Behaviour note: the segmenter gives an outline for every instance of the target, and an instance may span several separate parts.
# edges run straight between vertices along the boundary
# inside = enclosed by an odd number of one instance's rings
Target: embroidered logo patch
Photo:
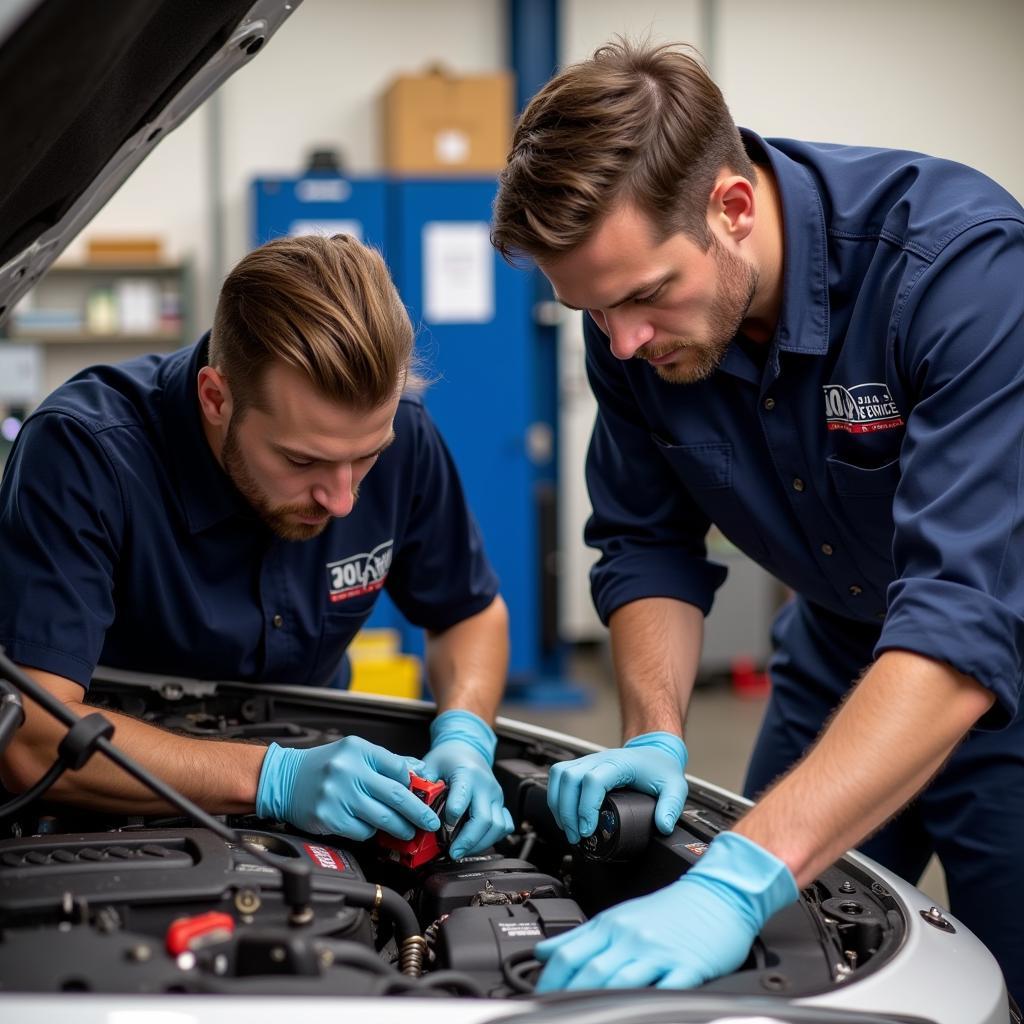
[[[352,555],[344,559],[327,564],[329,583],[329,598],[331,602],[339,602],[379,590],[384,585],[392,559],[393,549],[393,538],[378,545],[370,552]]]
[[[848,387],[832,384],[824,386],[826,421],[828,431],[842,430],[851,433],[867,433],[901,427],[905,422],[886,385],[882,383],[865,383]]]

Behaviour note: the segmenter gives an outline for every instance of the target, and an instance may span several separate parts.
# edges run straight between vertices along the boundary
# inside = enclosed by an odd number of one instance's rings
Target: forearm
[[[508,611],[500,594],[486,609],[440,633],[428,634],[426,651],[428,675],[440,712],[455,709],[470,711],[489,723],[493,722],[505,688],[509,658]]]
[[[696,677],[703,635],[704,614],[695,606],[670,598],[645,598],[622,606],[611,615],[609,622],[614,668],[620,695],[623,735],[626,740],[646,732],[667,731],[682,736],[688,707]]]
[[[115,726],[112,742],[126,754],[213,814],[252,811],[265,748],[257,745],[200,740],[183,737],[116,712],[99,712]],[[81,770],[65,772],[47,794],[50,799],[105,811],[149,813],[169,810],[168,805],[98,751]],[[67,730],[33,701],[24,701],[26,719],[0,764],[0,777],[8,789],[21,792],[37,780],[56,758],[57,747]],[[28,673],[54,693],[75,715],[84,716],[97,710],[81,702],[82,688],[58,677],[28,669]]]
[[[883,654],[862,678],[805,758],[768,792],[738,824],[736,830],[785,861],[802,888],[844,853],[859,843],[907,803],[937,771],[969,729],[992,704],[994,697],[976,682],[947,665],[909,652],[891,651]]]

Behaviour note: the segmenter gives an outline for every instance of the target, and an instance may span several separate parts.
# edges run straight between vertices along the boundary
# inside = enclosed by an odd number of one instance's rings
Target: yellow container
[[[402,653],[400,649],[400,636],[397,630],[381,628],[361,630],[350,644],[348,651],[352,666],[351,691],[419,699],[422,695],[421,675],[422,669],[420,659],[413,655]]]
[[[386,657],[361,656],[352,660],[352,676],[349,691],[419,699],[422,695],[421,684],[421,666],[418,658],[408,654],[399,654]]]

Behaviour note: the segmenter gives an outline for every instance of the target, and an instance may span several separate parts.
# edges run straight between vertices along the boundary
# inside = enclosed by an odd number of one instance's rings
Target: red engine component
[[[376,837],[378,844],[387,849],[389,858],[407,867],[414,868],[430,861],[443,852],[446,847],[442,845],[446,833],[443,824],[443,814],[446,792],[446,785],[443,781],[431,782],[411,773],[410,784],[411,791],[431,807],[442,821],[442,828],[434,832],[418,829],[411,840],[398,839],[383,831],[378,831]]]
[[[230,915],[222,912],[211,911],[197,915],[175,919],[169,926],[165,935],[166,948],[173,957],[187,951],[194,951],[202,946],[223,941],[231,936],[235,928],[235,921]]]

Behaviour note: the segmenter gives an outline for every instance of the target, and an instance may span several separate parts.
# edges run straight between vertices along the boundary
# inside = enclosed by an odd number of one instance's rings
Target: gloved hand
[[[599,809],[608,791],[620,787],[628,787],[657,797],[654,820],[660,831],[669,835],[683,809],[688,789],[684,774],[687,761],[687,752],[683,741],[673,733],[659,731],[642,734],[631,739],[621,748],[612,748],[571,761],[557,763],[549,772],[547,803],[570,843],[578,843],[581,837],[591,835],[596,829]]]
[[[409,789],[410,767],[406,759],[359,737],[350,736],[328,744],[306,749],[284,748],[272,742],[263,761],[256,799],[256,813],[261,816],[287,821],[306,831],[318,834],[334,834],[358,840],[369,839],[379,828],[400,839],[412,839],[416,827],[433,831],[441,826],[438,816]]]
[[[449,855],[455,859],[476,853],[492,845],[513,830],[511,816],[504,806],[502,790],[491,770],[497,740],[491,728],[475,714],[462,710],[449,710],[438,716],[431,724],[431,748],[423,759],[424,769],[418,774],[431,781],[444,780],[448,787],[444,815],[447,824],[453,827],[468,808],[468,818],[455,837]]]
[[[538,944],[535,955],[547,963],[539,979],[537,991],[640,987],[654,984],[660,988],[690,988],[734,970],[744,962],[753,941],[769,917],[799,896],[793,876],[782,861],[745,837],[733,832],[722,832],[713,841],[700,859],[682,878],[659,891],[606,910],[582,926]]]

